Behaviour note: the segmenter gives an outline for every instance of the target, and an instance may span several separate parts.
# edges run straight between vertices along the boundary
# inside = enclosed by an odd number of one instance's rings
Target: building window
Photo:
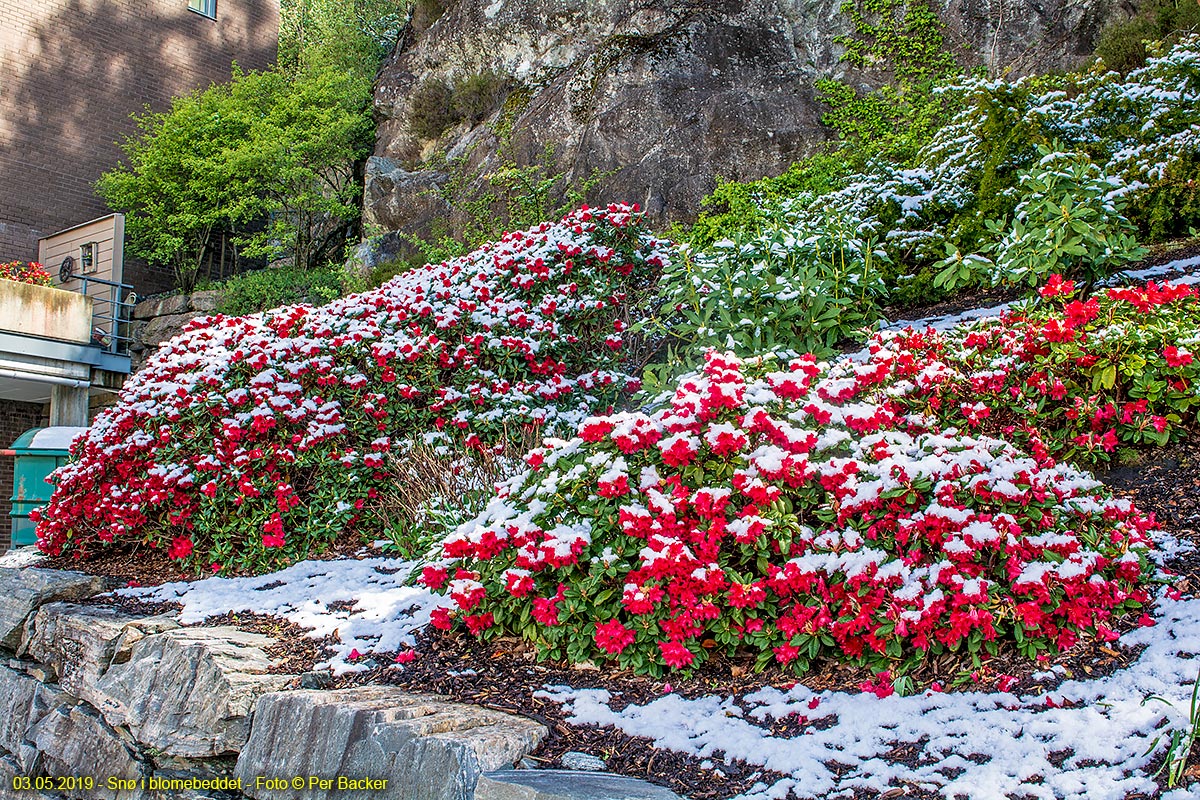
[[[92,242],[80,245],[80,270],[82,274],[87,274],[96,272],[98,265],[98,243]]]
[[[188,9],[213,19],[216,19],[216,0],[188,0]]]

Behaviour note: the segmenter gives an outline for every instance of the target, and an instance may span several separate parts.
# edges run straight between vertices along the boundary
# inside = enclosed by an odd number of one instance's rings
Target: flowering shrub
[[[53,286],[51,277],[40,263],[34,262],[13,261],[5,263],[0,263],[0,279],[43,286]]]
[[[945,650],[993,654],[1006,644],[1031,657],[1044,650],[1068,647],[1085,634],[1113,640],[1112,620],[1148,601],[1148,520],[1072,467],[1042,464],[998,439],[941,434],[890,395],[936,367],[923,359],[883,357],[826,368],[808,355],[784,365],[711,352],[701,373],[682,378],[670,404],[652,414],[628,413],[590,418],[570,440],[551,442],[527,455],[528,471],[509,480],[484,512],[444,541],[444,561],[424,568],[422,583],[449,595],[456,607],[436,613],[432,624],[445,629],[459,623],[481,637],[517,632],[556,658],[610,660],[648,674],[697,666],[713,651],[755,651],[760,667],[774,660],[802,671],[822,656],[902,672]]]
[[[1200,294],[1192,286],[1149,283],[1143,286],[1107,289],[1084,301],[1076,298],[1076,285],[1054,275],[1040,290],[1041,304],[944,333],[929,331],[878,334],[871,346],[874,360],[902,360],[929,365],[918,381],[896,387],[895,394],[909,411],[936,415],[944,425],[1001,436],[1040,458],[1062,458],[1085,463],[1108,461],[1119,444],[1165,444],[1195,422],[1200,399],[1200,343]]]
[[[101,413],[85,438],[73,444],[73,461],[56,473],[57,487],[37,526],[41,549],[84,556],[104,543],[133,540],[152,544],[195,567],[263,569],[317,552],[349,525],[371,530],[379,487],[405,474],[400,460],[414,443],[446,452],[452,444],[475,450],[502,449],[506,438],[532,426],[551,433],[570,429],[590,413],[606,409],[639,384],[623,367],[633,340],[626,335],[632,306],[651,287],[666,259],[665,245],[647,234],[636,208],[613,206],[601,211],[582,209],[555,223],[512,234],[461,258],[407,272],[376,290],[319,307],[291,306],[247,317],[216,316],[196,321],[168,343],[124,387],[117,405]]]

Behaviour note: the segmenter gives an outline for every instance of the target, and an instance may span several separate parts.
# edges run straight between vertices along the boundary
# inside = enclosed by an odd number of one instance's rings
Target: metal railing
[[[71,277],[81,282],[78,292],[93,299],[92,331],[92,344],[112,354],[127,355],[132,338],[132,309],[135,302],[135,296],[130,285],[82,274]],[[92,286],[101,287],[98,292],[92,293],[88,288]]]

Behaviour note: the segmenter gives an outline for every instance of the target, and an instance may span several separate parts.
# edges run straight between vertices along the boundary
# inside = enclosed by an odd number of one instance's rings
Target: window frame
[[[94,241],[79,244],[79,256],[80,274],[93,274],[97,272],[99,267],[99,243]]]
[[[217,16],[217,0],[188,0],[188,10],[199,15],[209,19],[216,20]]]

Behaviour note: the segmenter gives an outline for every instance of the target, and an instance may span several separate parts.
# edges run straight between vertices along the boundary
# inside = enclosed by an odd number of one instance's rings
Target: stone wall
[[[185,294],[178,294],[144,300],[135,306],[132,313],[133,322],[130,335],[132,339],[130,346],[132,369],[135,373],[161,343],[177,335],[185,324],[193,319],[215,313],[222,297],[220,290],[206,290]]]
[[[276,58],[279,0],[219,0],[215,20],[189,10],[187,0],[0,0],[0,187],[0,261],[38,258],[38,238],[106,214],[108,210],[91,188],[102,172],[116,165],[121,153],[117,143],[135,130],[130,115],[143,109],[166,110],[171,97],[229,77],[233,59],[244,69],[266,68]],[[125,276],[139,293],[169,288],[171,276],[131,262]]]
[[[328,691],[298,688],[316,673],[300,676],[276,670],[270,653],[274,639],[227,626],[183,627],[170,615],[135,615],[87,599],[106,588],[102,579],[72,572],[29,568],[0,570],[0,798],[85,798],[89,800],[139,800],[149,798],[289,800],[358,797],[376,800],[482,800],[549,795],[475,793],[481,773],[510,769],[539,745],[548,731],[536,721],[379,685]],[[633,798],[673,798],[650,786],[646,793],[621,794]],[[360,792],[338,791],[339,781],[357,780]],[[506,780],[501,773],[490,782],[504,788]]]

